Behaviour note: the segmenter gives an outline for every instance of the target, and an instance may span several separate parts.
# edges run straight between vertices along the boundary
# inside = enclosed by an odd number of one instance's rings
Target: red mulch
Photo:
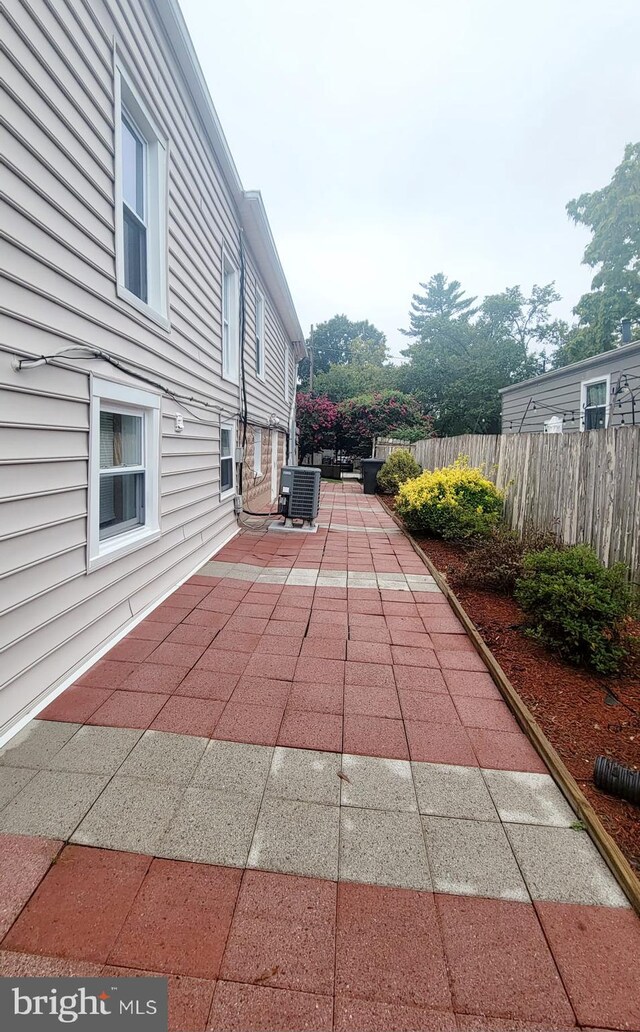
[[[430,539],[419,539],[418,543],[437,568],[444,574],[490,649],[581,787],[605,826],[636,871],[640,871],[640,807],[606,795],[595,788],[592,778],[594,760],[600,754],[637,768],[640,764],[640,671],[629,669],[619,676],[603,676],[570,666],[524,635],[520,626],[524,623],[523,614],[513,599],[456,583],[456,573],[464,564],[464,548],[457,544]]]

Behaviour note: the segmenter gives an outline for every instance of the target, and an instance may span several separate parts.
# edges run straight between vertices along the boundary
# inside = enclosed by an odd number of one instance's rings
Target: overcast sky
[[[592,276],[580,259],[589,234],[567,220],[566,201],[607,184],[627,142],[640,140],[640,64],[637,59],[640,18],[639,0],[376,0],[232,0],[181,0],[182,8],[244,187],[261,190],[303,329],[344,311],[353,320],[368,318],[386,333],[394,353],[404,344],[397,327],[406,326],[411,294],[438,270],[460,280],[469,294],[482,296],[518,283],[524,288],[554,280],[564,299],[556,314],[567,317]]]

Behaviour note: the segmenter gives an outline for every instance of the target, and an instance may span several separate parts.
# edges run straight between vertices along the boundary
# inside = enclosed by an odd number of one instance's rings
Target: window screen
[[[221,434],[220,463],[220,489],[222,493],[233,489],[234,483],[233,431],[231,427],[221,427]]]
[[[122,133],[123,232],[124,268],[124,286],[142,300],[147,302],[147,239],[145,181],[146,143],[127,114],[123,110],[121,123]]]
[[[100,514],[99,535],[100,539],[111,537],[144,523],[145,470],[143,458],[144,444],[142,415],[121,413],[104,409],[100,413]]]

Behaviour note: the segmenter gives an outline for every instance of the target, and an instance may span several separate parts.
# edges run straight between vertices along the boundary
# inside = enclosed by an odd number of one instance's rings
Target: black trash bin
[[[377,490],[377,474],[384,464],[384,460],[371,458],[361,460],[361,464],[363,484],[363,489],[365,494],[374,494]]]

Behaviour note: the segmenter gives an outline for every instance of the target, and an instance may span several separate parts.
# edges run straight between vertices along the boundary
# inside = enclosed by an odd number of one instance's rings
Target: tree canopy
[[[631,319],[633,338],[640,336],[640,143],[626,145],[622,163],[616,168],[609,184],[602,189],[581,195],[567,204],[568,215],[577,224],[586,226],[593,235],[584,252],[583,263],[596,270],[591,285],[591,291],[583,295],[573,310],[579,321],[555,355],[554,364],[560,366],[612,349],[620,343],[619,329],[621,319]]]
[[[439,273],[427,282],[424,295],[414,295],[410,316],[411,328],[405,333],[413,339],[402,354],[409,360],[400,370],[400,386],[418,396],[424,410],[433,414],[435,431],[447,436],[465,433],[495,433],[500,431],[500,404],[499,389],[536,372],[541,362],[535,351],[553,347],[564,332],[564,325],[551,318],[549,308],[558,298],[553,284],[534,286],[529,296],[525,296],[519,286],[510,287],[502,293],[488,296],[479,306],[475,306],[476,299],[467,297],[459,282]]]
[[[307,342],[307,348],[313,350],[314,381],[317,374],[328,371],[332,365],[348,365],[355,359],[372,365],[381,366],[388,361],[389,355],[385,334],[367,320],[352,321],[343,313],[317,325]],[[299,364],[299,375],[303,388],[308,388],[309,383],[310,361],[306,359]]]

